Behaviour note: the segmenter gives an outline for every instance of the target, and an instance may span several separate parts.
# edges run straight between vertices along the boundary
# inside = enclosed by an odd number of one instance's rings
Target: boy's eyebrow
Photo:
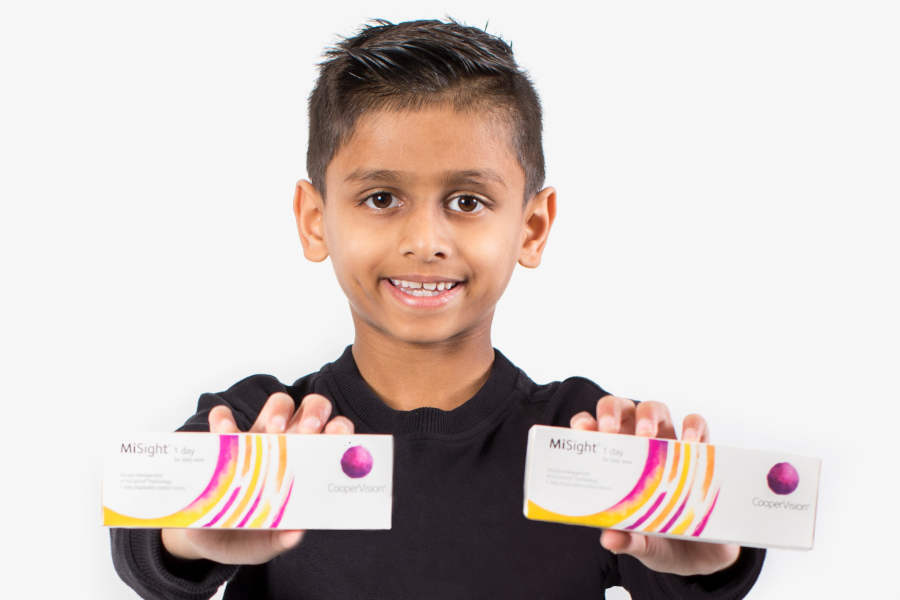
[[[506,188],[506,182],[498,173],[490,169],[466,169],[468,170],[447,171],[442,174],[441,180],[446,185],[456,185],[464,183],[479,183],[486,180],[495,182]],[[405,178],[405,172],[385,169],[371,169],[359,168],[350,173],[343,181],[347,182],[386,181],[392,183],[398,183]]]

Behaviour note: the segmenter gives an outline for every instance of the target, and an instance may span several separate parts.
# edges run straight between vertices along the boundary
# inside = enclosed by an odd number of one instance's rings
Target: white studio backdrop
[[[558,189],[559,213],[540,269],[518,268],[497,310],[493,343],[539,383],[583,374],[617,395],[668,402],[677,420],[693,411],[707,416],[715,442],[818,456],[824,459],[814,551],[772,550],[750,599],[895,597],[889,487],[898,410],[898,217],[900,148],[898,11],[894,2],[722,2],[557,4],[526,10],[517,3],[347,2],[310,8],[308,3],[91,2],[5,2],[0,9],[0,249],[2,253],[2,399],[11,436],[4,436],[5,514],[10,516],[14,554],[5,563],[16,597],[133,598],[112,570],[107,532],[100,527],[99,440],[108,431],[171,430],[192,413],[199,393],[222,390],[247,375],[264,371],[289,382],[332,361],[353,338],[349,310],[328,263],[308,263],[302,255],[291,212],[293,184],[305,174],[306,102],[323,48],[372,19],[455,18],[511,40],[520,64],[529,71],[543,100],[548,183]]]

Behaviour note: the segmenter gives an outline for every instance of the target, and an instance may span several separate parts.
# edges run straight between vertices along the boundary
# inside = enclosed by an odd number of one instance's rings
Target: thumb
[[[276,544],[279,546],[282,552],[289,550],[295,546],[301,541],[304,532],[301,530],[286,530],[277,532],[275,539]]]
[[[600,538],[600,542],[603,547],[615,554],[628,554],[638,558],[642,558],[648,553],[647,542],[647,536],[608,529],[603,531]]]

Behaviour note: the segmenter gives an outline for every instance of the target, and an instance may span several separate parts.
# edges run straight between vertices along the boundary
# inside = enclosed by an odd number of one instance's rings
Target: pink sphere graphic
[[[787,462],[781,462],[774,465],[769,471],[767,477],[769,488],[775,493],[781,495],[789,494],[796,490],[799,483],[799,475],[794,466]]]
[[[373,458],[370,452],[363,446],[358,445],[349,448],[344,453],[341,459],[341,466],[344,473],[352,478],[360,478],[366,475],[371,471],[373,464]]]

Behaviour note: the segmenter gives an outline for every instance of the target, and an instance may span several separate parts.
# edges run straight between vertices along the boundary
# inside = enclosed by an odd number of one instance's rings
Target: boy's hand
[[[300,541],[304,532],[300,530],[169,529],[162,529],[162,543],[168,552],[174,556],[185,559],[195,559],[204,558],[225,564],[258,564],[266,562],[297,545]],[[323,433],[354,434],[354,424],[342,415],[328,421],[332,408],[330,401],[322,395],[312,394],[306,395],[295,412],[294,400],[285,392],[276,392],[269,397],[249,432],[260,433]],[[217,433],[233,433],[239,431],[229,407],[218,405],[209,412],[210,431]]]
[[[601,534],[600,543],[607,549],[616,554],[625,553],[635,557],[652,570],[683,575],[710,574],[731,566],[737,560],[740,548],[736,545],[691,541],[606,529]],[[584,411],[573,416],[569,425],[574,429],[627,434],[650,437],[677,439],[670,414],[666,405],[658,402],[642,402],[636,406],[632,400],[613,396],[605,396],[598,401],[595,417]],[[684,418],[682,440],[690,442],[708,442],[708,427],[704,418],[700,415],[692,414]]]

